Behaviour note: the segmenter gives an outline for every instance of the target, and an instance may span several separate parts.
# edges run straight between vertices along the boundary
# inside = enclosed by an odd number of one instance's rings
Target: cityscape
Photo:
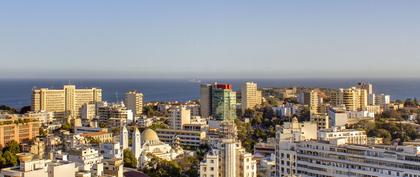
[[[383,0],[323,1],[304,0],[298,1],[224,1],[220,0],[208,1],[98,1],[100,0],[46,1],[3,1],[0,5],[0,177],[420,177],[420,2]]]

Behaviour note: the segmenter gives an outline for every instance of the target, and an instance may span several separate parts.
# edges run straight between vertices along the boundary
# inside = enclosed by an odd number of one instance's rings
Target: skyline
[[[382,1],[378,3],[371,1],[336,2],[332,1],[313,2],[309,1],[287,2],[267,1],[266,3],[246,1],[236,1],[224,2],[220,1],[204,2],[185,1],[169,2],[142,2],[132,1],[124,3],[116,2],[88,1],[56,2],[52,1],[34,2],[1,2],[0,9],[0,46],[3,50],[0,54],[0,78],[200,78],[375,78],[419,78],[420,52],[416,49],[420,48],[420,29],[418,9],[420,2],[412,1]]]

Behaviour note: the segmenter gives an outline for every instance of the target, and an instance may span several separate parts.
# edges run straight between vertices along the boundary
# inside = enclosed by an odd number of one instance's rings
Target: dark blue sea
[[[110,102],[122,101],[125,91],[132,90],[137,90],[144,93],[145,101],[186,101],[199,98],[199,87],[200,83],[186,79],[174,79],[170,80],[160,79],[141,79],[137,80],[133,79],[114,79],[110,80],[100,79],[80,79],[76,80],[60,79],[48,79],[33,80],[17,79],[13,80],[9,79],[0,80],[0,105],[4,104],[19,108],[23,106],[31,104],[31,90],[35,87],[62,88],[63,84],[71,83],[76,84],[78,88],[97,87],[103,89],[103,99]],[[347,87],[355,85],[360,81],[369,82],[373,84],[376,93],[381,93],[390,94],[392,99],[420,98],[420,79],[253,79],[251,80],[258,83],[259,87],[289,87],[294,86],[332,88]],[[216,81],[220,83],[229,83],[233,84],[235,90],[239,90],[242,83],[250,80],[235,79],[213,79],[211,80],[202,80],[201,83],[208,83]]]

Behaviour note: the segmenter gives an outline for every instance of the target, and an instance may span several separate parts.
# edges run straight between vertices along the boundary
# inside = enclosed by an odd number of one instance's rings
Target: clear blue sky
[[[143,1],[137,0],[127,1],[86,0],[56,1],[58,0],[29,1],[13,0],[0,2],[0,78],[30,77],[34,78],[57,77],[101,77],[105,78],[184,77],[190,78],[219,77],[342,77],[420,77],[420,1],[412,0],[351,0],[347,1],[329,0],[258,1],[252,0],[228,1],[203,1],[191,0]]]

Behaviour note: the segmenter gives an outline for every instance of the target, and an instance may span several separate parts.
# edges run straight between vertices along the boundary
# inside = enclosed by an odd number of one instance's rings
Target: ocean
[[[199,98],[199,90],[200,82],[186,79],[106,79],[77,79],[73,80],[65,79],[2,79],[0,82],[0,105],[7,105],[18,108],[31,104],[31,90],[34,88],[60,88],[67,83],[76,84],[77,88],[97,87],[103,89],[103,100],[110,102],[115,102],[122,101],[124,97],[124,93],[130,90],[137,90],[143,93],[145,101],[186,101]],[[291,86],[306,87],[341,88],[349,87],[355,85],[360,81],[372,83],[375,93],[382,93],[389,94],[393,100],[397,99],[414,98],[420,98],[420,79],[254,79],[250,80],[238,79],[211,79],[207,80],[202,80],[201,83],[209,83],[216,82],[233,84],[234,90],[239,90],[241,84],[247,81],[252,81],[257,83],[259,87],[293,87]]]

